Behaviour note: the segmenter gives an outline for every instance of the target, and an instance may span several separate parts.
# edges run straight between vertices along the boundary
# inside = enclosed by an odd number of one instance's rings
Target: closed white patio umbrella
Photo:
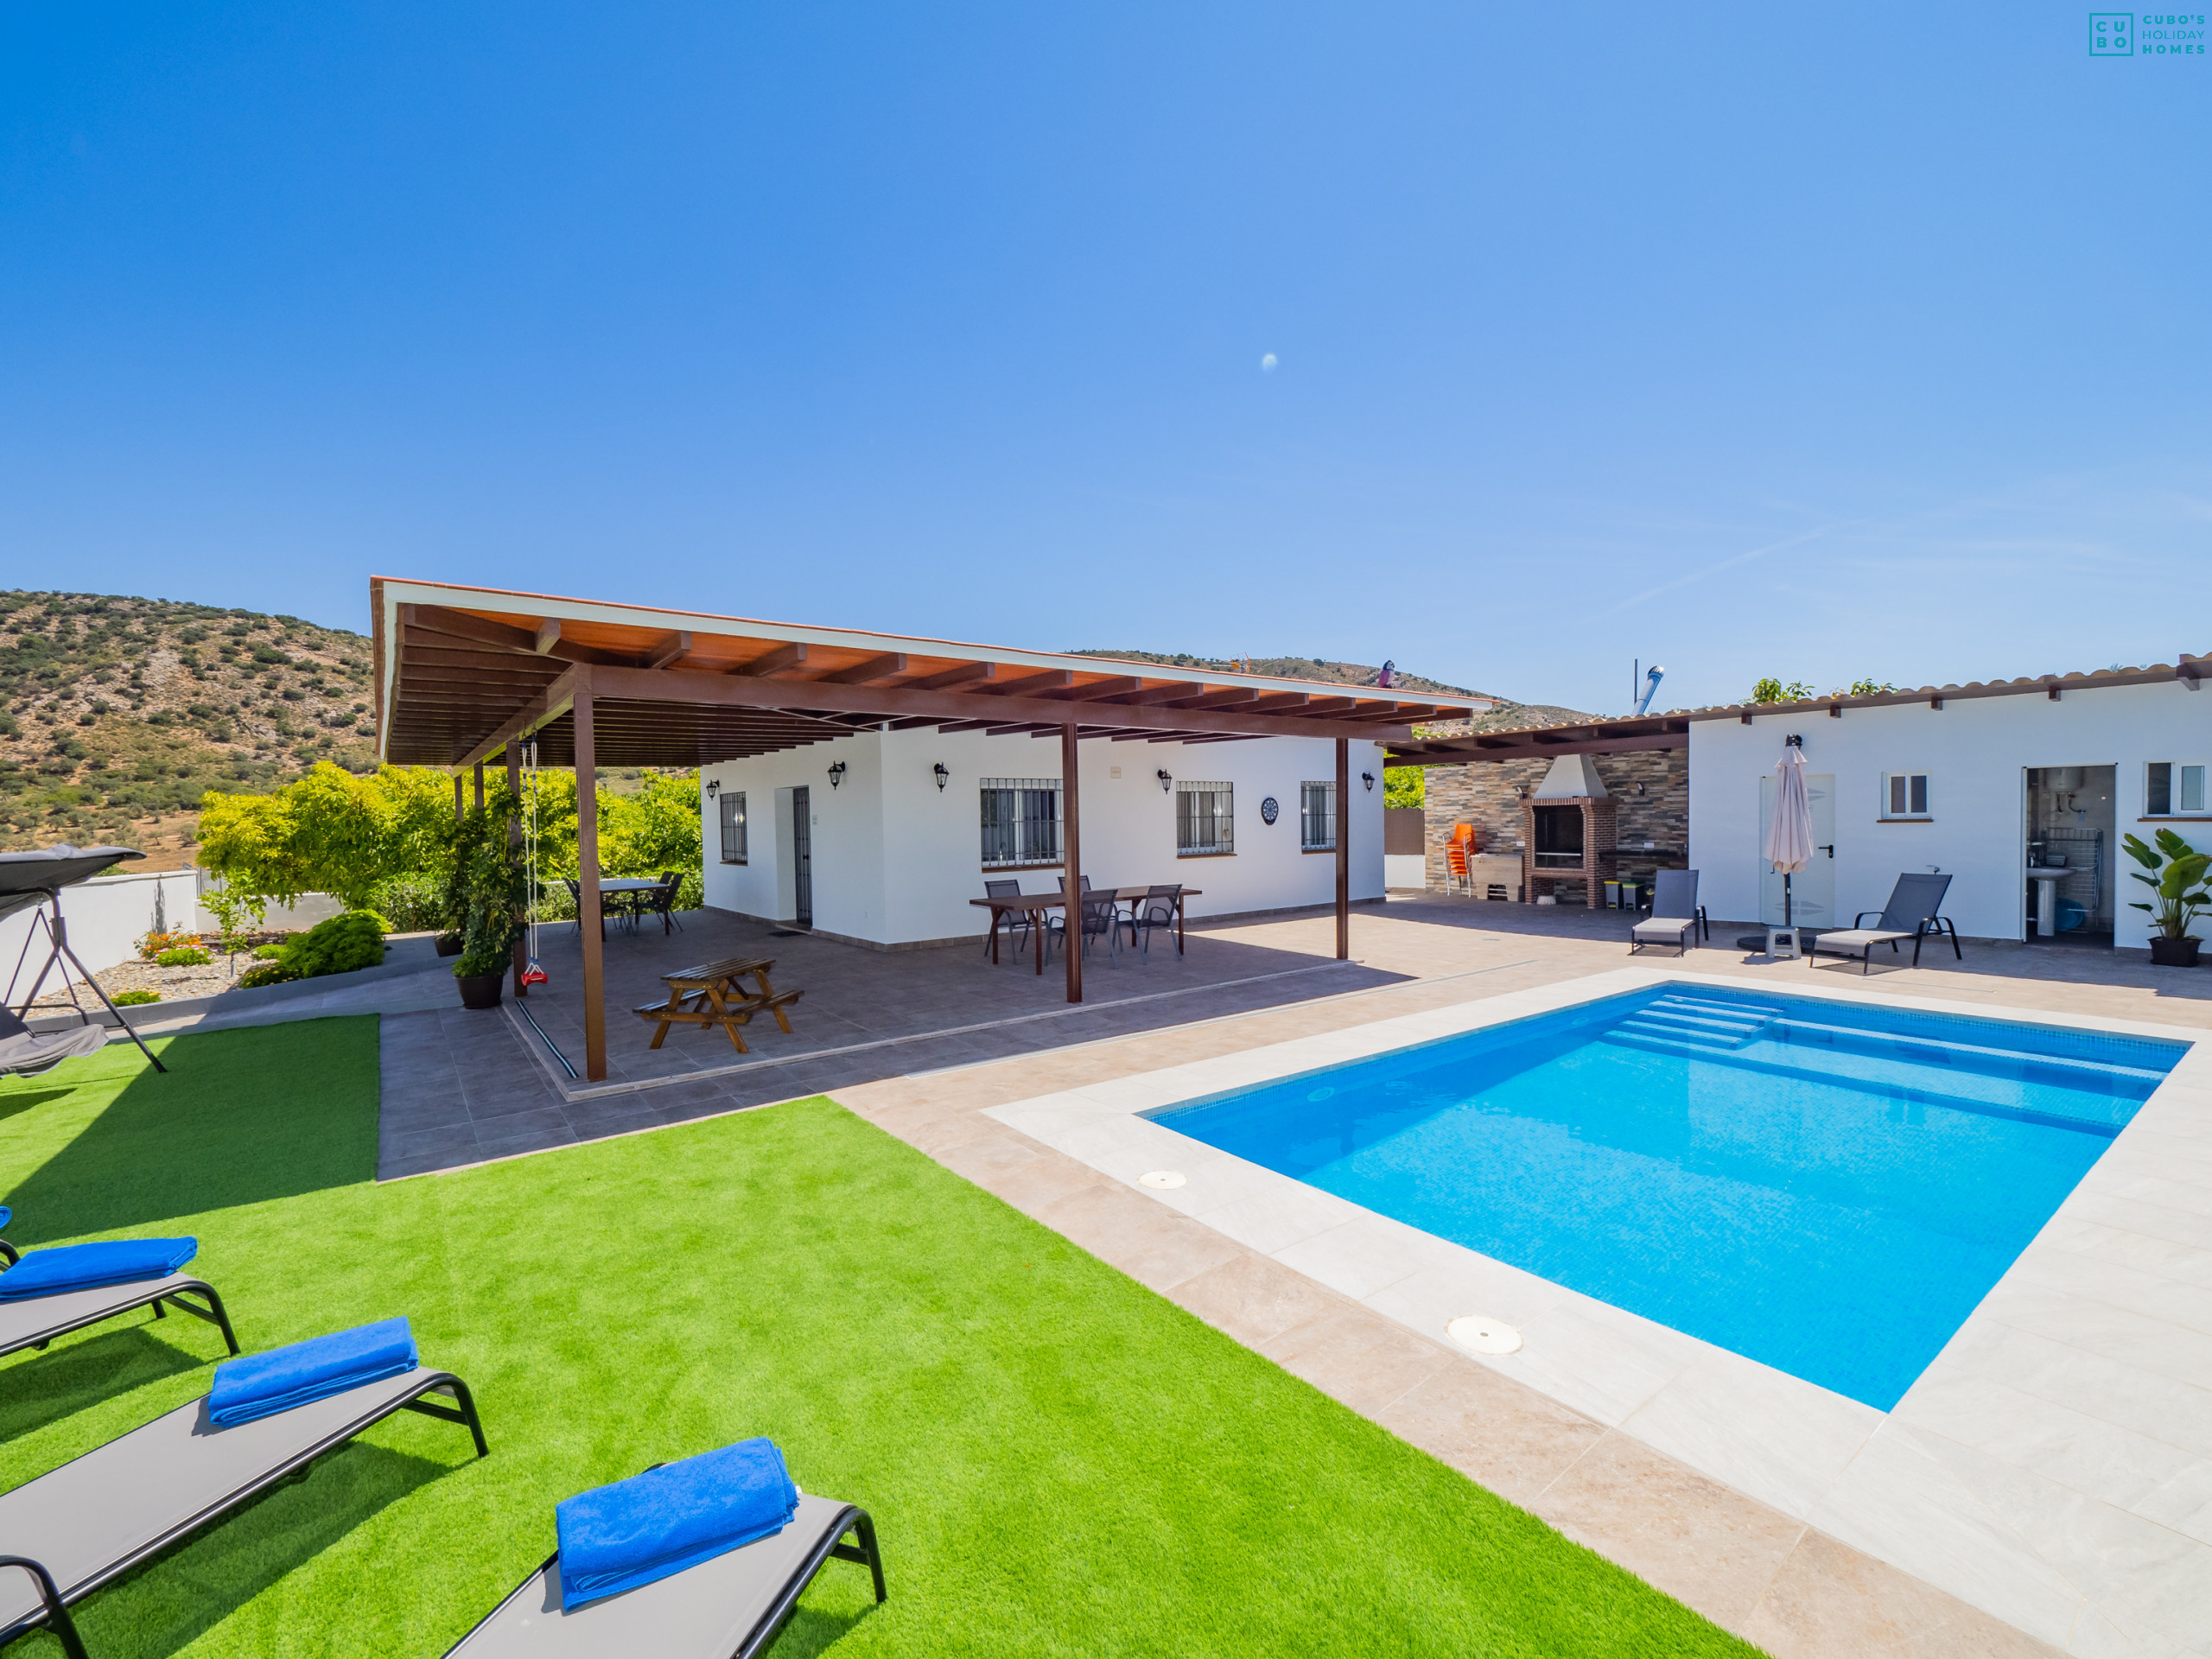
[[[1791,876],[1808,865],[1814,854],[1812,812],[1805,779],[1806,761],[1801,747],[1792,741],[1777,764],[1777,784],[1771,817],[1766,827],[1764,854],[1774,870],[1784,875],[1785,927],[1793,925]]]

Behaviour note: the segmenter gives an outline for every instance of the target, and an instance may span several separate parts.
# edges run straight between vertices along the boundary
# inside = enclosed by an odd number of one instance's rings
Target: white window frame
[[[1233,785],[1226,781],[1192,781],[1178,779],[1175,785],[1177,855],[1178,858],[1234,855],[1234,830]],[[1200,796],[1207,798],[1206,810],[1201,815],[1195,804]]]
[[[1306,780],[1300,785],[1301,851],[1309,853],[1334,852],[1336,846],[1336,785],[1332,780]],[[1315,806],[1318,791],[1319,804]]]
[[[1924,769],[1886,771],[1881,774],[1878,820],[1888,822],[1922,822],[1933,820],[1932,774]],[[1912,810],[1912,783],[1916,779],[1919,784],[1919,809]],[[1905,810],[1893,810],[1902,784]]]
[[[719,795],[718,821],[720,832],[721,863],[727,865],[744,865],[748,862],[749,847],[746,791],[724,790]],[[732,853],[733,829],[734,833],[735,849]]]
[[[2212,764],[2201,760],[2146,761],[2144,774],[2143,817],[2147,819],[2202,819],[2212,817]],[[2167,798],[2165,811],[2152,810],[2153,768],[2165,767]],[[2193,793],[2195,804],[2189,804]]]

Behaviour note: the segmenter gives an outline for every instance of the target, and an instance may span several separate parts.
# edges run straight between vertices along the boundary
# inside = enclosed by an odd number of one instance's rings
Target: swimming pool
[[[1166,1128],[1885,1411],[1896,1402],[2183,1053],[2186,1044],[1839,1001],[1675,985],[1633,993],[1144,1115]]]

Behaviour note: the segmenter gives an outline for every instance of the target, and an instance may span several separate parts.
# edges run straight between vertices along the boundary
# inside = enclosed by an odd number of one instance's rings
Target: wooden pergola
[[[875,730],[925,728],[1058,738],[1061,753],[1066,891],[1081,892],[1077,747],[1081,741],[1209,743],[1269,737],[1332,738],[1336,745],[1336,956],[1349,956],[1350,741],[1406,745],[1415,721],[1462,717],[1486,703],[1293,679],[1179,668],[379,577],[372,579],[378,752],[390,763],[450,768],[456,778],[502,755],[511,786],[518,785],[523,742],[535,741],[542,764],[575,769],[588,1077],[603,1079],[607,1065],[594,774],[600,766],[697,767]],[[1068,1001],[1082,1001],[1082,952],[1065,952]]]

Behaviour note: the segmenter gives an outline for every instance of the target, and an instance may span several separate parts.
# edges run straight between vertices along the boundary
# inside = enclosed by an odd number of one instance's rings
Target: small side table
[[[1778,960],[1796,960],[1801,957],[1801,943],[1798,928],[1791,927],[1770,926],[1765,930],[1765,955]]]

